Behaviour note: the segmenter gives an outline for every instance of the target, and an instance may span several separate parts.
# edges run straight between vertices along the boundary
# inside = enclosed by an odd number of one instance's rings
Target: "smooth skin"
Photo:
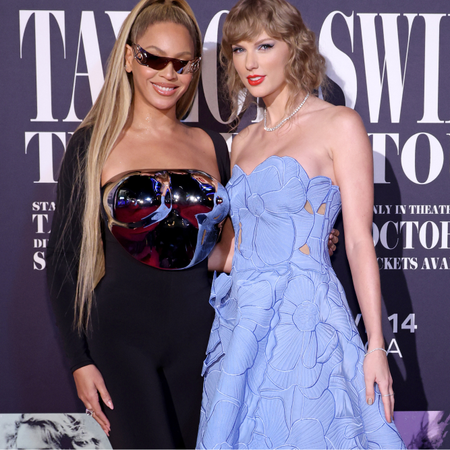
[[[366,328],[368,340],[368,351],[385,347],[381,324],[381,296],[379,274],[371,232],[373,208],[373,160],[372,151],[365,128],[359,115],[351,109],[332,105],[311,95],[301,110],[284,125],[274,132],[265,132],[262,122],[246,127],[233,141],[231,157],[232,168],[236,163],[247,175],[271,155],[294,157],[302,166],[310,177],[321,176],[329,177],[333,184],[340,186],[342,202],[342,211],[346,240],[346,250],[356,292]],[[270,37],[265,31],[253,40],[240,42],[233,46],[233,62],[242,82],[252,95],[263,99],[267,109],[267,127],[274,127],[290,113],[285,107],[292,95],[285,79],[284,69],[288,62],[290,51],[287,43]],[[392,380],[385,352],[375,351],[365,357],[364,370],[367,404],[374,403],[374,384],[377,383],[382,395],[392,394]],[[391,423],[394,407],[394,396],[382,396],[386,420]],[[303,101],[307,92],[299,92],[294,107]]]
[[[134,59],[131,47],[127,46],[125,71],[133,73],[135,93],[127,123],[105,164],[102,173],[102,184],[117,175],[126,171],[142,169],[198,169],[210,174],[220,180],[213,142],[202,129],[184,126],[176,117],[176,103],[188,88],[193,74],[177,74],[170,62],[164,69],[158,71],[141,65]],[[182,25],[168,22],[152,24],[138,40],[137,44],[152,54],[186,60],[194,59],[194,45],[188,30]],[[101,409],[99,396],[108,407],[114,409],[113,402],[107,389],[102,375],[95,365],[90,364],[73,372],[79,398],[83,401],[86,408],[92,410],[94,419],[98,422],[108,436],[111,429],[109,421]]]

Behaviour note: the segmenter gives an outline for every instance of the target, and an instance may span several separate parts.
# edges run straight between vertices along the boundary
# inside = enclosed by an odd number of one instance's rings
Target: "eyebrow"
[[[167,53],[163,50],[159,48],[156,46],[151,45],[144,48],[147,51],[151,52],[151,50],[154,50],[159,53],[163,56],[167,56]],[[184,56],[186,56],[189,60],[192,56],[192,53],[189,51],[183,51],[173,56],[176,59],[180,59]]]
[[[255,46],[259,45],[264,42],[268,40],[275,40],[275,39],[269,36],[264,38],[259,40],[260,41],[255,42]]]
[[[268,40],[276,40],[276,39],[269,36],[268,37],[261,39],[254,43],[254,46],[257,46],[264,42]],[[234,46],[238,47],[240,45],[239,42],[238,43],[232,44],[232,48]],[[239,41],[242,42],[244,41]],[[246,42],[248,42],[247,40]]]

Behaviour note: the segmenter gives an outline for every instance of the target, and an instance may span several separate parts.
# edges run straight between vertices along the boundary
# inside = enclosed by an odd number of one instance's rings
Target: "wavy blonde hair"
[[[84,212],[82,223],[82,234],[75,304],[75,324],[79,332],[86,331],[89,322],[94,295],[94,289],[105,273],[105,260],[101,234],[100,206],[101,202],[100,188],[102,170],[111,151],[127,121],[134,95],[133,75],[124,70],[127,40],[131,39],[134,43],[142,36],[150,25],[163,22],[170,22],[183,25],[188,29],[194,44],[195,57],[201,56],[202,45],[201,40],[201,33],[193,12],[185,0],[141,0],[128,15],[123,24],[110,56],[104,84],[96,101],[79,128],[93,128],[84,168],[81,172],[79,182],[85,186]],[[190,85],[176,105],[176,119],[182,119],[191,108],[199,82],[200,70],[193,75]]]
[[[239,77],[233,63],[233,57],[232,46],[242,41],[252,40],[264,31],[271,37],[286,42],[290,49],[290,57],[285,69],[285,75],[288,86],[292,94],[286,106],[286,113],[290,112],[297,99],[297,94],[301,91],[312,93],[324,83],[325,77],[325,58],[318,52],[315,35],[304,23],[300,12],[292,5],[284,0],[240,0],[230,11],[224,23],[220,57],[221,63],[225,70],[228,101],[231,103],[231,115],[233,119],[237,118],[240,107],[238,100],[245,96],[241,112],[245,111],[253,99]]]

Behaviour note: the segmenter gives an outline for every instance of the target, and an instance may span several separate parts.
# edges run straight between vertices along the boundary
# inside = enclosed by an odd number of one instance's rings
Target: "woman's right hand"
[[[103,401],[110,409],[114,409],[114,407],[110,396],[106,388],[102,375],[95,365],[91,364],[90,365],[84,366],[74,371],[73,374],[77,390],[78,396],[82,401],[87,409],[91,410],[93,418],[98,422],[105,433],[109,436],[110,428],[110,423],[106,416],[102,410],[99,401],[99,392]]]

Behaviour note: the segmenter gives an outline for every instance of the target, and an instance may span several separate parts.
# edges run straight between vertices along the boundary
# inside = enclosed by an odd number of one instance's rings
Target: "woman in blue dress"
[[[222,274],[214,280],[210,302],[216,312],[203,369],[204,385],[200,427],[197,444],[198,448],[318,448],[405,448],[393,421],[394,393],[382,334],[380,281],[371,232],[373,204],[373,171],[372,152],[365,128],[358,114],[349,108],[331,105],[314,95],[324,78],[325,64],[316,47],[314,34],[305,26],[298,10],[284,0],[241,0],[231,10],[223,26],[222,57],[227,71],[229,91],[235,113],[252,98],[260,97],[265,105],[264,120],[245,129],[234,139],[231,158],[232,176],[227,186],[231,208],[230,213],[235,236],[231,275]],[[354,284],[367,332],[368,348],[366,352],[355,325],[342,288],[331,266],[327,248],[327,237],[342,207],[346,249]]]

